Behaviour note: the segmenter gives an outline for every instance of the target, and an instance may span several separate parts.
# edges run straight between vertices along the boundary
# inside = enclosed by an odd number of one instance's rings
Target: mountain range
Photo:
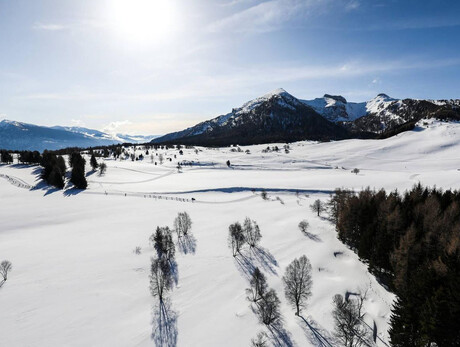
[[[19,150],[53,150],[68,147],[80,147],[84,148],[124,143],[146,143],[150,141],[155,144],[182,143],[180,144],[223,146],[234,144],[242,145],[275,142],[290,142],[302,140],[310,140],[325,141],[352,138],[378,138],[391,136],[399,132],[410,129],[420,119],[433,117],[443,119],[460,120],[460,99],[435,100],[403,99],[396,99],[384,94],[379,94],[372,99],[364,102],[348,102],[343,96],[326,94],[322,97],[309,100],[297,98],[283,89],[278,89],[245,103],[241,107],[233,108],[231,112],[200,123],[190,128],[160,136],[135,136],[120,134],[109,134],[101,131],[79,127],[65,127],[61,126],[47,127],[7,120],[0,121],[0,149]]]
[[[397,99],[392,98],[385,94],[379,94],[374,98],[365,102],[348,102],[344,97],[326,94],[321,98],[310,100],[298,99],[283,89],[278,89],[263,96],[247,102],[238,108],[234,108],[231,112],[201,123],[181,131],[171,133],[154,139],[152,143],[174,143],[210,145],[249,144],[276,142],[290,142],[300,140],[336,140],[348,138],[375,138],[398,132],[399,128],[404,129],[407,124],[413,124],[420,119],[434,117],[446,119],[460,119],[460,99],[440,100]]]
[[[3,119],[0,123],[0,148],[11,150],[36,150],[41,152],[46,149],[53,150],[69,147],[80,147],[85,148],[89,147],[102,146],[123,143],[144,143],[151,140],[156,136],[134,136],[119,134],[114,135],[96,130],[79,127],[65,127],[59,126],[49,127],[41,126]]]

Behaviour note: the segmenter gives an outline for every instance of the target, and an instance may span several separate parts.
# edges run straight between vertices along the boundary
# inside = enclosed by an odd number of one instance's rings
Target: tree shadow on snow
[[[279,319],[277,322],[267,327],[271,334],[271,339],[270,339],[274,347],[289,347],[294,346],[294,344],[291,338],[291,334],[286,330],[284,328],[282,319]]]
[[[169,299],[165,299],[155,304],[152,311],[153,315],[152,320],[152,325],[153,325],[151,337],[157,347],[173,347],[177,346],[177,338],[178,334],[177,323],[177,313],[172,309],[172,305]]]
[[[188,233],[187,235],[184,235],[179,238],[178,239],[178,245],[179,251],[185,254],[192,253],[190,254],[195,254],[196,252],[197,243],[196,239],[193,234]]]
[[[63,194],[67,197],[68,196],[78,195],[79,194],[84,191],[83,189],[71,188],[70,189],[66,189]]]
[[[298,323],[304,331],[308,339],[312,345],[319,346],[329,347],[336,346],[334,339],[330,336],[328,332],[320,328],[316,322],[310,317],[307,319],[300,315],[298,317],[303,321]]]
[[[306,236],[313,241],[318,242],[322,242],[322,239],[316,234],[315,234],[308,232],[304,232],[305,236]]]
[[[174,259],[170,259],[169,262],[171,273],[171,274],[173,278],[174,282],[176,285],[177,286],[179,278],[178,265],[177,263]]]
[[[242,250],[235,258],[235,260],[237,267],[242,274],[249,279],[251,280],[254,269],[258,267],[263,270],[272,274],[277,275],[276,267],[278,267],[278,263],[272,254],[267,250],[261,247],[251,247],[248,249]]]

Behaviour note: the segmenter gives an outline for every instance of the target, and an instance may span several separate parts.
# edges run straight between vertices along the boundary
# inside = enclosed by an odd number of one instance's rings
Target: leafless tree
[[[150,241],[157,252],[158,257],[160,258],[164,257],[169,261],[174,258],[175,254],[175,245],[172,238],[172,233],[169,227],[157,227],[156,232],[150,236]]]
[[[243,230],[245,237],[246,241],[250,246],[251,247],[256,247],[262,236],[261,237],[260,229],[258,225],[255,221],[248,218],[246,218],[243,225]]]
[[[107,169],[107,165],[103,162],[100,164],[99,165],[99,175],[101,176],[105,173]]]
[[[152,296],[160,298],[159,299],[161,303],[164,298],[165,293],[172,288],[173,284],[173,278],[170,266],[168,262],[165,258],[151,258],[150,289]]]
[[[318,199],[314,201],[314,202],[310,207],[312,211],[317,213],[317,216],[320,216],[320,213],[324,211],[325,209],[325,207],[323,203],[320,199]]]
[[[295,259],[286,269],[283,279],[285,291],[285,295],[287,299],[296,309],[296,315],[300,315],[300,309],[306,306],[306,302],[311,295],[311,291],[312,281],[311,277],[312,267],[307,257],[303,254],[299,259]]]
[[[183,235],[186,236],[191,229],[192,223],[191,219],[187,212],[180,212],[174,221],[174,228],[179,238]]]
[[[12,269],[12,264],[10,261],[6,260],[5,260],[0,263],[0,276],[1,274],[5,282],[7,280],[8,274]]]
[[[298,225],[298,227],[302,233],[306,234],[309,226],[309,224],[306,220],[302,220]]]
[[[256,310],[259,316],[261,322],[266,325],[271,325],[277,322],[280,318],[280,314],[279,309],[280,301],[277,295],[275,290],[271,289],[264,295],[263,299],[258,302]]]
[[[246,291],[248,300],[249,300],[255,303],[262,299],[267,291],[267,287],[268,287],[265,275],[260,271],[258,267],[256,267],[253,272],[252,277],[250,281],[250,288],[247,288]]]
[[[333,317],[335,325],[335,329],[334,334],[344,347],[355,347],[367,345],[368,333],[362,321],[364,315],[363,310],[363,304],[365,296],[359,295],[358,298],[349,298],[346,301],[343,296],[339,294],[336,294],[333,299],[334,310],[333,311]]]
[[[228,239],[229,245],[232,249],[232,251],[234,258],[239,252],[240,254],[241,249],[245,242],[246,242],[244,233],[241,224],[238,222],[235,223],[230,225],[229,228],[229,234]]]

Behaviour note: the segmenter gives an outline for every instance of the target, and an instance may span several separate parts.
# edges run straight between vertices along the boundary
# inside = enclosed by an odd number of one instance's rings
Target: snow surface
[[[252,254],[252,264],[261,268],[282,301],[283,328],[294,346],[317,346],[318,342],[311,330],[286,302],[281,279],[287,264],[305,253],[313,265],[313,294],[301,315],[333,345],[332,296],[369,288],[365,306],[367,323],[377,325],[379,337],[388,343],[387,329],[394,296],[379,284],[356,255],[338,240],[333,225],[310,211],[309,206],[316,199],[326,200],[333,189],[343,187],[359,190],[365,187],[405,190],[418,183],[446,188],[460,188],[460,124],[428,120],[422,122],[413,130],[385,140],[350,140],[326,143],[298,142],[290,145],[290,152],[262,152],[268,145],[241,147],[251,153],[232,152],[230,148],[210,149],[200,148],[197,155],[193,149],[184,149],[183,157],[175,150],[159,150],[168,160],[162,165],[154,165],[148,154],[142,162],[105,160],[108,166],[106,175],[88,172],[89,189],[83,192],[69,190],[57,191],[39,183],[37,166],[0,165],[0,260],[9,259],[14,267],[8,278],[0,289],[0,325],[2,329],[1,346],[153,346],[157,337],[157,308],[149,290],[149,267],[154,251],[147,240],[157,226],[171,225],[178,212],[187,211],[193,220],[194,241],[186,254],[177,249],[178,285],[169,295],[171,305],[167,312],[171,320],[169,335],[177,335],[178,346],[247,346],[259,331],[269,331],[258,322],[245,297],[248,280],[248,267],[234,260],[227,245],[228,225],[247,216],[258,221],[263,237],[260,244],[265,253]],[[309,220],[312,239],[302,235],[296,226],[303,219]],[[180,174],[175,167],[178,160],[194,161],[194,167],[184,166]],[[266,202],[254,188],[268,191],[269,198]],[[132,253],[136,246],[142,247],[140,256]],[[358,176],[349,172],[356,167],[360,169]],[[231,160],[231,168],[226,167],[226,160]],[[336,257],[333,252],[344,252]]]

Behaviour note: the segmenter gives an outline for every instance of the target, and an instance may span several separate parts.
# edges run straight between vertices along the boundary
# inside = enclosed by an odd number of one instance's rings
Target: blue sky
[[[169,0],[165,2],[154,0],[0,0],[0,117],[43,125],[82,125],[92,128],[143,134],[160,134],[181,129],[229,111],[246,101],[281,87],[297,97],[307,99],[321,96],[325,93],[344,95],[349,101],[364,101],[382,92],[398,98],[460,98],[460,1],[334,0]]]

